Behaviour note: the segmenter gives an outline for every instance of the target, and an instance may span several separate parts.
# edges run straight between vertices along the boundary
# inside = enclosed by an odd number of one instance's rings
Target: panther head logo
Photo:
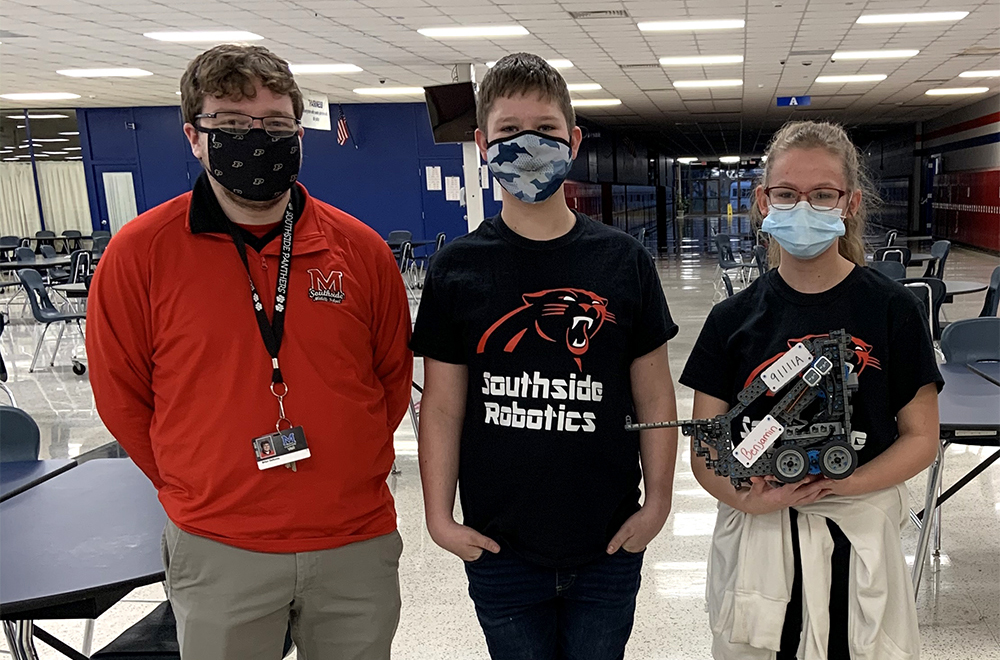
[[[504,352],[509,353],[513,352],[529,332],[544,341],[563,346],[582,371],[582,357],[589,350],[592,338],[599,332],[605,322],[615,323],[615,315],[607,309],[608,300],[589,291],[572,288],[559,288],[522,295],[523,305],[499,319],[485,332],[478,344],[477,353],[483,354],[491,343],[498,346],[502,343]]]
[[[850,350],[854,353],[845,358],[847,362],[853,364],[856,374],[860,375],[868,368],[882,370],[881,361],[872,354],[873,346],[865,341],[852,335]],[[782,357],[785,353],[781,352],[766,361],[756,368],[748,377],[744,387],[748,386],[756,378],[768,367]],[[789,349],[802,341],[820,338],[829,337],[828,333],[821,334],[809,334],[802,337],[787,340],[787,345]],[[774,392],[768,392],[766,396],[774,396]]]

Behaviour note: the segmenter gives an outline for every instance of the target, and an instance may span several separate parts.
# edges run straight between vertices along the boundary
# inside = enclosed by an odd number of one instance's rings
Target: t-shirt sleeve
[[[726,343],[719,330],[717,315],[714,310],[708,316],[692,350],[679,380],[684,385],[724,401],[730,402],[734,387],[735,372],[731,362],[726,355]]]
[[[632,331],[631,344],[632,360],[650,353],[677,335],[678,327],[672,319],[658,274],[651,256],[643,249],[639,261],[640,303],[639,311]]]
[[[411,350],[417,355],[452,364],[465,364],[466,360],[463,349],[460,327],[454,320],[454,308],[455,302],[450,292],[447,273],[440,259],[432,259],[424,284],[416,321],[410,344]]]
[[[927,384],[935,383],[939,392],[944,382],[937,365],[936,357],[926,318],[918,300],[914,296],[912,301],[905,298],[894,320],[888,353],[890,361],[885,366],[888,391],[888,401],[894,415],[912,400],[918,390]]]

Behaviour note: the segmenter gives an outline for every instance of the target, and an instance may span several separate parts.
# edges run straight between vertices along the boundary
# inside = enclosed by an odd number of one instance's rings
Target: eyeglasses
[[[245,135],[252,127],[255,120],[260,120],[263,128],[269,136],[276,138],[290,138],[299,132],[300,121],[291,117],[276,115],[278,116],[256,117],[236,112],[217,112],[217,113],[196,114],[194,124],[199,131],[206,132],[218,130],[235,135]]]
[[[805,197],[811,207],[818,211],[828,211],[836,209],[842,197],[846,195],[846,191],[832,188],[816,188],[807,192],[801,192],[794,188],[782,187],[769,187],[764,190],[771,206],[779,210],[791,210],[801,198]]]

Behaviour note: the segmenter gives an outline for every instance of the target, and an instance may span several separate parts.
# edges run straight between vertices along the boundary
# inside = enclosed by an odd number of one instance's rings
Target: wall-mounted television
[[[474,133],[477,127],[476,112],[476,102],[474,86],[470,81],[444,85],[425,87],[425,97],[435,144],[475,141]]]

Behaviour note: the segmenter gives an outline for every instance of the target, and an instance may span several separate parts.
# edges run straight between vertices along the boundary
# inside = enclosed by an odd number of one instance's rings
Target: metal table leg
[[[946,442],[939,443],[937,459],[930,469],[925,499],[924,516],[924,523],[921,527],[911,576],[915,595],[917,594],[927,553],[932,525],[929,523],[937,504],[937,496],[943,472],[943,458]]]

